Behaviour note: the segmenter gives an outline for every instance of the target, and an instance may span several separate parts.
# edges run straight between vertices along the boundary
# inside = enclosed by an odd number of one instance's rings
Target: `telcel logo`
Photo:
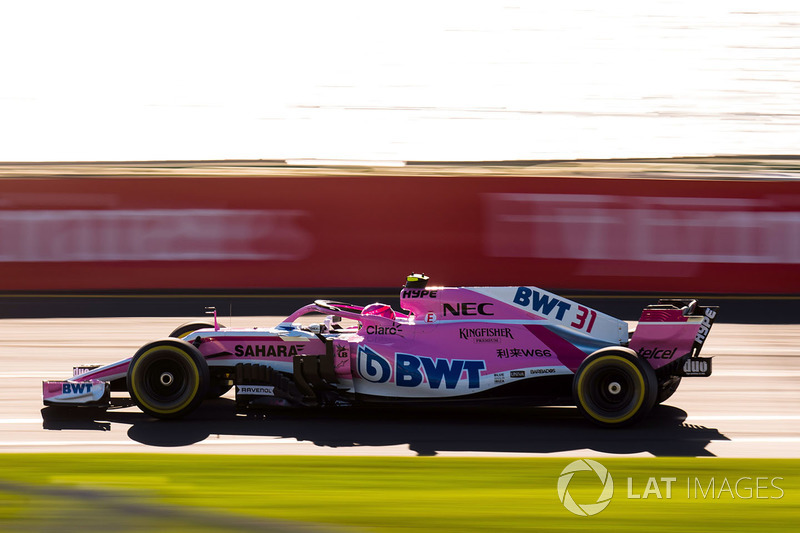
[[[671,349],[651,348],[647,348],[643,347],[638,350],[638,355],[646,359],[671,359],[675,354],[677,350],[677,346]]]
[[[614,487],[612,477],[608,471],[603,465],[596,461],[588,459],[580,459],[571,463],[564,468],[559,477],[557,486],[558,494],[560,500],[567,510],[579,516],[591,516],[599,513],[607,507],[613,495]],[[581,504],[576,503],[569,492],[569,485],[575,473],[581,471],[593,471],[598,477],[602,484],[602,490],[595,503]]]

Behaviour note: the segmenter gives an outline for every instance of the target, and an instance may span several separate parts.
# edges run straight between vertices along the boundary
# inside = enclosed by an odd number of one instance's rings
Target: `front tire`
[[[170,419],[183,417],[198,407],[206,397],[209,385],[209,370],[206,361],[195,347],[184,341],[172,338],[144,345],[132,358],[127,375],[127,383],[132,399],[142,411],[156,418]]]
[[[575,375],[573,382],[573,397],[581,413],[595,424],[604,427],[619,427],[635,423],[643,418],[655,405],[658,391],[657,379],[654,371],[647,362],[641,359],[633,352],[617,348],[599,350],[583,361]]]
[[[226,377],[220,377],[216,376],[210,380],[206,397],[208,399],[214,399],[220,397],[228,392],[232,387],[230,380]],[[183,339],[190,334],[200,329],[210,329],[215,328],[214,324],[202,322],[192,322],[181,325],[170,333],[168,337]],[[226,327],[219,324],[220,330]]]
[[[214,324],[212,324],[201,322],[190,322],[192,323],[187,323],[180,326],[174,330],[168,335],[171,337],[183,339],[191,333],[197,330],[202,329],[211,329],[215,327]],[[221,325],[219,326],[222,330],[225,327]]]

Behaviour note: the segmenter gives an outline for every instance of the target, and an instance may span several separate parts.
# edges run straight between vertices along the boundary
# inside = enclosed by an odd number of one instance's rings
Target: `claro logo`
[[[388,335],[392,336],[397,335],[402,335],[402,327],[396,323],[391,326],[369,325],[366,328],[366,333],[373,335]]]

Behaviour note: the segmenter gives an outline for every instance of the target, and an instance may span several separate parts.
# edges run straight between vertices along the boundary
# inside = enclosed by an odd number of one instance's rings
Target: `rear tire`
[[[127,376],[127,383],[132,399],[142,411],[156,418],[170,419],[183,417],[198,407],[206,397],[209,384],[209,370],[206,361],[197,349],[190,344],[178,339],[166,339],[145,345],[132,357]]]
[[[583,415],[597,425],[604,427],[620,427],[632,424],[642,419],[655,405],[658,391],[658,382],[654,371],[647,362],[637,357],[635,352],[614,348],[599,350],[583,361],[575,375],[573,382],[573,397],[578,408]]]

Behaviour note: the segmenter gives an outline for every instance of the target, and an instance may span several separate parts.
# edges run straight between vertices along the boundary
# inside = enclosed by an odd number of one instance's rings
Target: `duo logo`
[[[606,468],[598,462],[588,459],[580,459],[571,463],[564,468],[559,477],[557,487],[558,495],[560,500],[567,510],[579,516],[591,516],[600,513],[608,506],[613,495],[614,486],[612,477]],[[595,503],[585,504],[580,505],[576,503],[570,494],[568,488],[574,474],[579,471],[593,471],[598,477],[603,485],[602,491]]]
[[[473,389],[480,387],[480,371],[485,369],[486,365],[484,361],[439,358],[435,359],[427,357],[401,353],[395,353],[395,382],[398,387],[416,387],[422,384],[426,376],[428,385],[431,389],[439,389],[443,382],[446,389],[455,389],[461,379],[462,375],[466,372],[468,388]],[[367,346],[359,346],[357,360],[359,376],[372,383],[384,383],[390,380],[392,376],[392,368],[390,363],[382,356]]]

